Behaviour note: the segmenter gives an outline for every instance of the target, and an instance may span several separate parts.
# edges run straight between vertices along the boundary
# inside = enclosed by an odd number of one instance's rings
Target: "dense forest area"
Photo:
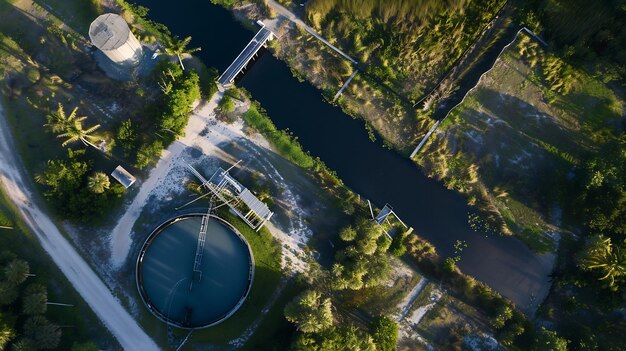
[[[364,66],[368,72],[400,92],[412,100],[417,100],[445,74],[502,7],[506,2],[502,0],[474,1],[470,0],[435,1],[377,0],[360,1],[338,0],[312,0],[307,3],[306,12],[308,22],[317,29],[331,42],[335,42]]]

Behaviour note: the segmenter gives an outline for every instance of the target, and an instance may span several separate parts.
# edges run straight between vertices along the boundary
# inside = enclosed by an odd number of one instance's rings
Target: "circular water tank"
[[[134,65],[139,63],[142,57],[142,46],[132,33],[127,23],[121,16],[111,13],[107,13],[96,18],[91,24],[89,30],[89,35],[92,43],[99,49],[112,61],[119,64],[129,64]]]

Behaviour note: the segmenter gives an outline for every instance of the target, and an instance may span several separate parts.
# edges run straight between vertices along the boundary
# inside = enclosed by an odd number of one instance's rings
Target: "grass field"
[[[11,230],[0,229],[0,251],[9,251],[15,254],[20,258],[29,262],[31,272],[37,276],[28,278],[27,283],[39,283],[47,287],[49,301],[72,304],[76,307],[49,306],[45,316],[55,324],[62,326],[62,338],[58,350],[69,350],[74,342],[83,342],[94,341],[102,349],[120,349],[119,345],[109,333],[96,316],[41,247],[36,238],[18,216],[16,210],[4,194],[0,192],[0,213],[13,220],[15,229]]]
[[[581,69],[570,66],[522,34],[515,44],[504,52],[494,66],[468,95],[462,104],[454,108],[417,158],[429,174],[443,180],[449,188],[468,194],[469,202],[477,205],[488,212],[504,233],[515,233],[535,250],[540,252],[551,251],[554,246],[551,239],[544,234],[560,226],[563,196],[567,188],[567,181],[581,161],[598,150],[598,146],[614,138],[615,129],[624,112],[624,103],[616,92]]]
[[[33,0],[36,4],[55,14],[57,17],[62,18],[67,25],[74,30],[82,33],[86,36],[90,24],[101,12],[101,0],[84,0],[80,1],[64,0]]]

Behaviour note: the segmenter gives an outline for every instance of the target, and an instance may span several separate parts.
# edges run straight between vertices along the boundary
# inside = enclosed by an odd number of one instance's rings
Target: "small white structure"
[[[119,164],[111,174],[111,176],[124,186],[126,188],[128,188],[133,185],[136,180],[136,178],[121,166]]]
[[[117,64],[128,65],[137,65],[141,60],[143,54],[141,45],[132,33],[127,23],[121,16],[111,13],[107,13],[96,18],[91,24],[89,30],[89,35],[92,43],[99,49],[112,61]]]

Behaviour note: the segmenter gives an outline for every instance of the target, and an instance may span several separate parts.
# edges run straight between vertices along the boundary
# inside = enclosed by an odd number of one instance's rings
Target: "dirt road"
[[[41,208],[37,205],[37,201],[32,201],[33,191],[19,159],[1,106],[0,107],[0,182],[7,195],[17,207],[28,225],[39,240],[42,246],[65,275],[73,286],[92,309],[125,350],[158,350],[156,343],[145,333],[68,241],[63,236],[56,226]]]
[[[128,207],[111,233],[111,262],[115,268],[119,268],[126,260],[132,245],[132,240],[131,235],[133,227],[154,188],[163,181],[175,162],[179,162],[181,154],[187,147],[191,145],[199,138],[201,133],[207,125],[207,118],[212,114],[223,95],[223,92],[217,92],[205,105],[192,114],[185,130],[185,136],[177,140],[164,150],[158,163],[150,172],[148,177],[141,185],[139,192]]]

